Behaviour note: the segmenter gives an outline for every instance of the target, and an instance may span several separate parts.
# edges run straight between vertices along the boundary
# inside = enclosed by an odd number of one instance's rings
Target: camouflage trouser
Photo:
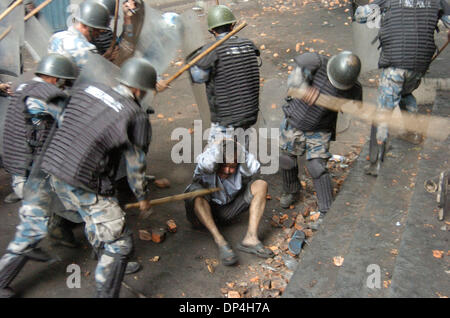
[[[80,215],[85,223],[85,233],[91,245],[97,249],[103,247],[106,253],[102,254],[96,267],[95,278],[98,287],[102,285],[111,273],[113,264],[115,260],[112,255],[123,256],[127,256],[131,254],[133,247],[133,243],[131,233],[127,228],[125,222],[125,214],[120,207],[116,199],[112,197],[104,197],[97,194],[73,187],[63,182],[52,176],[50,179],[50,184],[67,210],[77,211]]]
[[[403,69],[392,67],[382,69],[378,90],[378,107],[380,112],[387,111],[392,112],[397,105],[403,110],[413,113],[417,113],[418,109],[415,97],[411,94],[420,84],[423,74]],[[377,129],[377,141],[382,142],[386,141],[388,134],[388,128],[386,124],[380,124]]]
[[[57,208],[61,205],[51,205],[51,203],[58,203],[57,200],[55,202],[51,202],[51,200],[49,200],[48,205],[49,207],[53,207],[53,210],[50,210],[50,217],[48,221],[48,229],[51,233],[54,228],[62,226],[63,218],[62,216],[58,214],[58,210],[54,210],[55,206]],[[24,186],[27,180],[27,178],[22,176],[17,175],[13,175],[12,178],[12,187],[15,194],[21,199],[23,199],[23,196]]]
[[[125,215],[114,198],[103,197],[71,186],[52,177],[47,176],[39,179],[27,180],[25,195],[19,212],[20,222],[17,228],[14,240],[8,245],[7,252],[0,260],[0,271],[16,257],[31,250],[46,236],[50,211],[52,190],[56,193],[66,208],[80,214],[86,224],[85,229],[86,236],[93,247],[98,249],[102,246],[109,253],[101,255],[96,269],[95,278],[98,286],[102,285],[110,274],[112,265],[116,259],[111,255],[126,256],[130,254],[133,247],[131,234],[125,226]]]
[[[280,126],[280,135],[279,142],[281,150],[295,156],[302,156],[306,153],[306,159],[309,160],[316,158],[320,158],[327,159],[331,157],[331,155],[328,150],[330,145],[331,136],[331,132],[303,132],[291,126],[285,117]]]
[[[30,251],[46,236],[49,217],[49,209],[51,202],[51,189],[48,176],[43,178],[35,178],[27,180],[26,185],[26,194],[22,201],[22,205],[19,211],[20,224],[17,226],[14,239],[9,244],[7,248],[7,252],[0,260],[0,272],[7,265],[20,255]]]

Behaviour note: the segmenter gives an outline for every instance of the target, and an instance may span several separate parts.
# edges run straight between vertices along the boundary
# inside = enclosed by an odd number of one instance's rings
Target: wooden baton
[[[444,49],[448,46],[449,42],[448,40],[439,50],[438,48],[438,51],[433,57],[431,61],[432,62],[439,56]]]
[[[113,39],[111,45],[112,49],[115,46],[117,38],[117,32],[118,20],[119,4],[119,0],[116,0],[116,3],[114,15],[114,22],[113,35]]]
[[[203,189],[191,192],[179,194],[152,200],[148,202],[153,206],[159,205],[176,201],[178,201],[205,195],[209,194],[214,192],[221,191],[221,188],[213,188],[209,189]],[[135,203],[133,203],[125,205],[125,209],[138,208],[139,208],[139,202]]]
[[[0,36],[0,41],[5,37],[6,37],[7,34],[11,31],[12,27],[13,26],[9,26]]]
[[[37,7],[31,11],[24,17],[24,21],[26,21],[36,14],[46,6],[54,0],[47,0],[43,2]]]
[[[4,18],[10,13],[19,5],[24,1],[22,0],[18,0],[15,2],[10,6],[2,13],[0,15],[0,21]]]
[[[216,42],[210,47],[206,50],[198,55],[192,60],[188,63],[183,66],[180,70],[166,81],[166,84],[168,84],[177,78],[201,59],[204,57],[223,43],[235,34],[244,28],[247,24],[248,23],[244,22],[235,28],[223,38],[220,40]]]
[[[450,132],[450,121],[447,117],[431,116],[420,114],[413,114],[406,111],[401,111],[402,121],[392,116],[392,112],[386,111],[380,111],[377,106],[371,103],[358,101],[342,98],[335,97],[330,95],[320,94],[316,99],[313,107],[319,106],[336,112],[340,111],[344,113],[350,114],[368,123],[381,124],[385,124],[392,128],[399,129],[405,129],[412,131],[440,140],[445,140],[448,136]],[[301,99],[308,95],[309,89],[307,85],[297,88],[290,88],[288,91],[288,96]]]

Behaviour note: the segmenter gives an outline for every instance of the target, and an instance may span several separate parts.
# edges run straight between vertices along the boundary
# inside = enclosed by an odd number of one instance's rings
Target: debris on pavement
[[[154,230],[152,230],[151,236],[151,240],[156,243],[161,243],[164,241],[166,233],[165,229],[161,228]]]
[[[169,232],[174,233],[177,231],[177,226],[174,220],[172,219],[171,219],[167,221],[166,224]]]
[[[161,178],[163,179],[158,179],[154,181],[154,184],[159,188],[169,188],[170,186],[170,181],[166,178]]]
[[[151,241],[152,239],[152,235],[150,230],[150,232],[147,230],[139,230],[139,239],[145,241]]]

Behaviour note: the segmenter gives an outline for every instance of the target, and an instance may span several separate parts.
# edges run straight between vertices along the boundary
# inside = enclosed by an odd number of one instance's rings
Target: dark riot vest
[[[438,0],[398,0],[392,1],[388,0],[386,2],[385,12],[381,22],[381,27],[379,35],[380,43],[382,50],[379,61],[379,68],[394,67],[425,73],[429,66],[432,57],[436,49],[434,39],[434,34],[438,21],[439,8]]]
[[[287,103],[282,107],[285,115],[290,125],[302,131],[321,131],[332,132],[334,138],[337,118],[337,113],[317,105],[309,106],[301,100],[294,98],[287,100]],[[316,71],[313,77],[312,85],[320,90],[320,93],[337,97],[349,99],[361,99],[362,91],[362,87],[358,82],[350,89],[345,91],[335,88],[328,79],[327,72],[327,67],[328,59],[322,55],[318,55],[321,61],[320,66]]]
[[[148,116],[132,98],[122,96],[111,88],[101,84],[96,83],[91,85],[87,84],[74,89],[70,102],[66,108],[63,121],[52,140],[44,156],[42,168],[45,172],[53,175],[70,185],[106,196],[114,194],[115,186],[115,175],[124,149],[130,144],[134,144],[146,152],[150,142],[151,128]]]
[[[47,114],[35,115],[28,114],[25,102],[26,98],[30,97],[35,98],[47,103],[51,99],[58,96],[66,97],[62,90],[49,83],[31,80],[20,85],[15,92],[8,107],[5,118],[4,135],[4,150],[3,161],[6,171],[12,174],[27,177],[33,161],[40,153],[43,145],[49,133],[54,121],[53,117]],[[40,123],[37,125],[32,123],[32,118],[39,119]]]
[[[232,37],[219,46],[215,51],[217,58],[210,81],[206,83],[206,87],[211,115],[211,122],[215,122],[222,126],[243,127],[248,127],[256,123],[259,109],[259,93],[260,83],[259,68],[257,56],[258,51],[251,40],[236,37]]]

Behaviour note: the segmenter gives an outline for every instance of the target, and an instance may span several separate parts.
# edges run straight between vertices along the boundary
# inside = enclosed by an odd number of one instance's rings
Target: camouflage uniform
[[[314,158],[320,158],[327,159],[331,157],[331,155],[328,150],[329,149],[332,133],[330,132],[317,131],[313,132],[304,132],[293,127],[289,123],[285,117],[280,127],[280,135],[279,142],[281,151],[286,152],[294,156],[302,156],[306,153],[306,159],[310,160]]]
[[[105,252],[100,256],[95,273],[95,278],[98,290],[102,287],[111,270],[111,265],[114,260],[114,255],[119,255],[125,257],[132,253],[133,244],[131,233],[125,225],[125,214],[120,207],[116,199],[112,197],[106,197],[71,186],[66,183],[59,180],[55,177],[51,175],[50,182],[52,189],[58,196],[68,210],[78,211],[85,224],[85,234],[91,245],[97,250],[104,249]]]
[[[377,104],[380,111],[391,111],[398,106],[403,110],[413,113],[417,113],[418,109],[415,97],[411,94],[419,85],[424,73],[391,66],[389,67],[383,67],[378,88],[378,97]],[[387,13],[381,12],[389,9],[385,7],[388,6],[388,2],[382,0],[378,0],[373,3],[358,7],[355,12],[354,18],[357,23],[366,23],[373,27],[380,28],[380,22]],[[450,19],[448,2],[440,1],[439,7],[442,13],[439,17],[448,29],[450,25]],[[388,129],[386,124],[380,124],[377,128],[376,139],[379,144],[385,142],[388,138]],[[404,1],[403,6],[406,8],[413,7],[425,8],[427,4],[423,1]],[[397,40],[402,42],[402,39]]]
[[[97,288],[100,296],[102,291],[107,291],[111,289],[110,284],[115,284],[111,280],[115,279],[115,271],[117,271],[117,258],[123,263],[127,261],[133,249],[132,232],[126,227],[125,218],[125,213],[120,207],[117,199],[112,196],[104,196],[82,188],[73,186],[51,175],[50,182],[52,189],[65,206],[66,210],[77,211],[85,223],[85,235],[97,253],[101,252],[95,274]],[[146,152],[142,148],[130,143],[124,144],[123,155],[126,165],[128,183],[136,198],[140,201],[148,197],[147,179],[145,178],[146,164]],[[134,98],[130,90],[121,84],[113,89],[126,98]]]
[[[48,53],[58,53],[68,57],[72,59],[77,65],[80,69],[86,64],[88,60],[89,52],[96,53],[96,47],[87,40],[83,34],[82,34],[72,26],[67,29],[69,30],[56,33],[50,38],[48,49]]]
[[[50,217],[50,210],[52,203],[52,190],[49,183],[49,177],[41,172],[27,178],[17,175],[13,175],[13,179],[12,186],[18,197],[22,199],[22,205],[19,211],[20,222],[17,228],[14,239],[10,242],[7,248],[7,253],[0,260],[0,293],[4,290],[14,278],[28,259],[26,255],[36,249],[37,244],[46,236]],[[55,107],[51,107],[46,103],[36,98],[28,97],[25,102],[29,114],[36,115],[49,114],[58,121],[60,118],[60,108]],[[36,118],[32,118],[33,124],[39,124],[40,119]],[[38,76],[33,80],[42,81]],[[13,274],[11,274],[11,268],[15,268]]]
[[[393,111],[398,106],[403,110],[413,113],[417,113],[418,111],[416,100],[412,93],[420,84],[423,74],[421,73],[393,67],[391,67],[382,69],[378,90],[377,106],[382,111],[388,110],[389,111]],[[377,129],[377,141],[382,142],[386,141],[388,137],[388,129],[386,124],[380,124]]]

